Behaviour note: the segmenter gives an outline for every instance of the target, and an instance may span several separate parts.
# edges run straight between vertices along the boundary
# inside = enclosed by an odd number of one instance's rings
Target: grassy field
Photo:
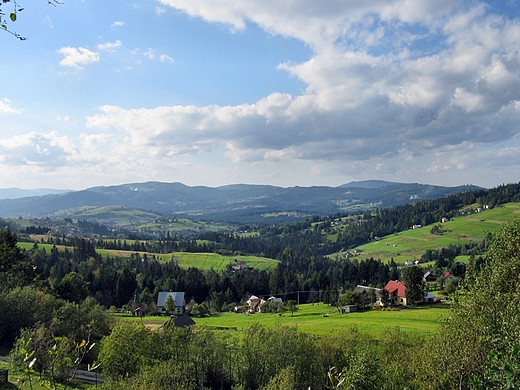
[[[489,232],[493,232],[503,224],[516,219],[520,218],[520,203],[509,203],[502,206],[481,212],[455,218],[448,222],[439,224],[444,231],[442,235],[430,234],[431,225],[416,229],[412,229],[384,237],[380,241],[376,241],[360,246],[362,253],[355,258],[363,259],[372,257],[384,261],[389,261],[392,257],[398,264],[406,261],[419,259],[427,249],[437,249],[454,244],[459,244],[472,241],[481,241]]]
[[[222,313],[212,316],[200,318],[193,318],[197,325],[240,331],[255,323],[260,323],[266,326],[273,326],[284,324],[295,326],[302,331],[310,334],[321,335],[339,334],[355,327],[360,331],[377,338],[386,331],[399,327],[401,331],[409,333],[426,335],[438,332],[440,320],[448,315],[449,304],[439,304],[428,306],[420,306],[411,308],[388,310],[371,310],[346,314],[340,314],[335,307],[324,304],[301,304],[294,315],[287,311],[281,315],[274,313],[258,313],[249,315],[244,313]],[[153,328],[157,328],[161,326],[167,321],[167,317],[144,317],[142,320],[128,315],[118,315],[118,318],[128,320],[138,320]]]
[[[155,255],[160,262],[166,262],[174,258],[178,261],[179,266],[186,269],[190,267],[194,267],[204,270],[214,269],[216,271],[224,271],[229,264],[235,264],[235,261],[245,261],[247,265],[259,270],[271,271],[276,268],[278,261],[273,259],[255,256],[245,256],[241,255],[233,256],[224,256],[213,253],[199,253],[176,252],[165,254],[157,254],[147,253],[147,256]],[[109,257],[129,258],[137,252],[118,250],[98,249],[95,251],[105,258]],[[30,251],[34,244],[29,242],[19,242],[17,246]],[[49,244],[38,244],[39,247],[45,249],[48,254],[54,245]],[[60,250],[65,250],[66,246],[56,246]],[[144,252],[138,252],[143,256]],[[74,248],[70,247],[67,249],[71,250]]]

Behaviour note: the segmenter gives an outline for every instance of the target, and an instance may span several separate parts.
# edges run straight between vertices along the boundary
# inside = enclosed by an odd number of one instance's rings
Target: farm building
[[[341,310],[343,314],[347,313],[356,312],[358,311],[358,309],[357,305],[346,305],[341,308]]]

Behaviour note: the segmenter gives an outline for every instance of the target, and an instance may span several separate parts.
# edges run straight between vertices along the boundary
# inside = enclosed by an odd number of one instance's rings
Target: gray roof
[[[168,296],[171,295],[175,303],[176,308],[177,307],[183,307],[185,304],[185,293],[183,292],[159,292],[157,302],[157,306],[160,307],[164,307],[164,304]]]
[[[186,314],[180,315],[182,316],[177,317],[173,320],[175,327],[185,327],[195,325],[195,322]]]

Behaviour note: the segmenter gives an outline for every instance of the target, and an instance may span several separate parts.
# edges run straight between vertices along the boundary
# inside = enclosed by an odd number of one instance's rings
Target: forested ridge
[[[54,245],[49,252],[37,241],[28,251],[17,247],[18,236],[9,229],[0,229],[0,344],[16,343],[16,348],[25,350],[20,343],[39,340],[49,346],[57,336],[65,340],[64,353],[71,354],[83,339],[107,337],[111,328],[107,308],[131,310],[138,307],[148,314],[157,313],[156,300],[158,291],[184,291],[189,302],[213,313],[238,305],[252,294],[259,296],[281,295],[286,300],[301,299],[300,303],[320,300],[336,307],[341,299],[351,299],[352,295],[341,297],[339,292],[352,291],[357,284],[382,288],[389,280],[406,277],[395,262],[384,263],[377,259],[333,259],[325,256],[342,248],[349,248],[395,231],[398,227],[453,217],[470,205],[496,207],[504,203],[520,200],[520,185],[513,184],[486,191],[472,191],[433,201],[427,201],[356,215],[336,215],[277,226],[242,226],[238,230],[255,230],[258,235],[242,236],[235,232],[201,233],[186,239],[167,234],[162,240],[127,240],[118,238],[48,237]],[[422,261],[435,261],[432,272],[449,271],[459,279],[460,304],[454,306],[454,314],[446,323],[444,333],[434,340],[406,340],[399,332],[388,334],[388,348],[400,345],[397,352],[410,367],[391,366],[402,374],[392,373],[385,359],[385,349],[372,349],[373,341],[355,331],[343,339],[319,342],[294,329],[269,330],[255,326],[246,333],[258,346],[277,342],[281,353],[293,357],[279,360],[277,367],[267,360],[255,362],[266,366],[264,374],[247,371],[247,375],[234,369],[231,361],[197,355],[200,344],[209,343],[231,357],[227,345],[238,345],[239,341],[222,340],[206,330],[192,331],[173,330],[160,337],[171,337],[177,343],[191,343],[190,353],[176,358],[182,365],[181,373],[157,373],[150,365],[153,361],[166,371],[173,362],[169,348],[152,352],[140,349],[154,344],[156,335],[143,328],[114,327],[111,338],[134,332],[142,336],[141,345],[131,347],[145,358],[131,367],[110,369],[116,358],[105,349],[100,356],[105,371],[113,381],[106,388],[117,388],[135,374],[141,379],[132,385],[136,388],[162,388],[159,381],[152,386],[153,379],[165,375],[162,380],[176,384],[174,388],[229,388],[234,385],[247,389],[271,388],[367,388],[355,379],[376,370],[381,373],[375,388],[471,388],[471,383],[507,383],[490,370],[499,362],[502,370],[510,370],[513,379],[518,377],[518,357],[512,354],[515,337],[497,344],[492,340],[518,331],[517,321],[509,317],[519,291],[518,268],[520,226],[516,223],[507,226],[495,235],[481,242],[426,252]],[[273,272],[250,269],[232,273],[231,265],[225,272],[180,267],[174,256],[169,262],[159,262],[151,253],[170,253],[176,251],[213,252],[231,255],[242,253],[266,256],[280,261]],[[489,313],[493,326],[481,334],[460,335],[454,330],[464,327],[465,316],[474,316],[475,326],[486,322],[479,315],[487,312],[485,298],[493,288],[505,292],[500,296],[509,303],[504,306],[495,301],[498,312]],[[233,353],[234,365],[253,364],[251,352],[262,356],[256,348],[250,351],[242,344]],[[99,248],[127,249],[134,251],[130,258],[104,257],[97,252]],[[317,357],[317,367],[288,352],[290,338],[293,348],[307,348],[307,353]],[[467,267],[452,260],[460,253],[473,255]],[[441,348],[467,362],[461,369]],[[487,354],[496,349],[500,351],[494,362],[487,359]],[[265,360],[276,352],[266,347]],[[334,356],[325,359],[326,351],[335,350]],[[40,357],[43,370],[46,364],[45,355]],[[332,230],[336,235],[336,241],[329,240]],[[342,382],[341,377],[350,377],[350,382]],[[473,302],[469,308],[464,302]]]

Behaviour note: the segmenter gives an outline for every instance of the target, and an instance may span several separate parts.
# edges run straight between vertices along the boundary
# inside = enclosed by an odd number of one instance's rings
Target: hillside
[[[418,260],[428,250],[435,250],[452,245],[463,245],[469,243],[481,242],[488,233],[492,233],[503,224],[520,218],[520,203],[508,203],[495,208],[458,216],[444,223],[439,222],[414,229],[410,229],[392,234],[358,247],[361,252],[356,258],[360,260],[371,258],[387,261],[393,258],[396,263],[401,264],[409,260]],[[431,234],[434,225],[439,227],[441,234]],[[473,206],[472,210],[476,210],[477,206]]]
[[[100,218],[120,224],[116,219],[120,219],[121,215],[108,215],[104,207],[111,206],[126,208],[127,214],[131,210],[143,210],[147,212],[168,216],[187,217],[191,219],[221,221],[240,223],[276,223],[300,220],[311,215],[326,215],[395,206],[418,200],[440,198],[453,194],[478,189],[474,186],[445,187],[412,183],[393,183],[380,181],[357,182],[338,187],[293,187],[287,188],[263,185],[231,185],[213,188],[200,186],[192,187],[179,183],[145,182],[106,187],[95,187],[80,191],[29,197],[16,199],[0,199],[0,217],[58,217],[83,218],[93,221]],[[126,224],[135,224],[134,215],[127,215]]]

